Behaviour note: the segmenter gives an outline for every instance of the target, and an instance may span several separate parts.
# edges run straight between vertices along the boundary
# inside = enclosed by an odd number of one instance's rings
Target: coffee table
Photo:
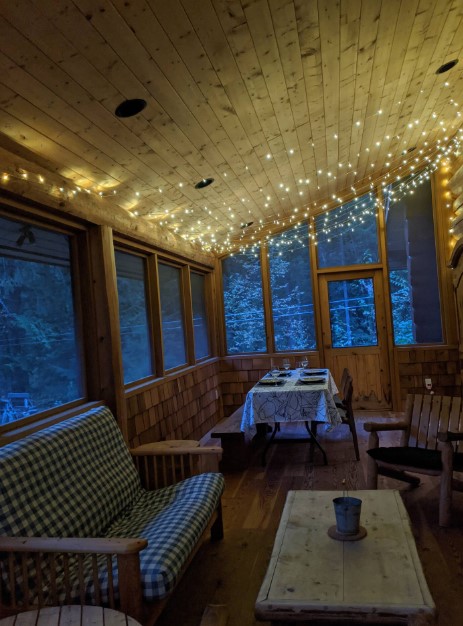
[[[362,499],[360,524],[368,531],[366,537],[358,541],[339,541],[328,536],[328,528],[335,524],[333,498],[347,494],[335,491],[289,491],[282,515],[268,569],[255,604],[255,614],[258,620],[270,621],[274,625],[291,623],[310,624],[312,620],[331,620],[337,623],[388,624],[406,623],[410,626],[435,625],[436,609],[425,579],[410,526],[410,521],[398,491],[394,490],[348,491],[348,494]]]

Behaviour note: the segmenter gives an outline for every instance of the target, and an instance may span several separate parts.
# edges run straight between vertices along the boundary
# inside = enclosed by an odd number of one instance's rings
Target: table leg
[[[310,457],[310,461],[314,460],[313,459],[313,445],[315,444],[319,449],[322,453],[325,465],[328,465],[326,453],[318,441],[317,436],[317,430],[318,422],[315,420],[311,420],[310,429],[307,421],[304,422],[307,431],[310,437],[311,453]]]
[[[266,454],[276,434],[280,429],[279,427],[279,423],[275,423],[274,426],[273,431],[270,438],[267,442],[262,454],[262,466],[266,466]]]

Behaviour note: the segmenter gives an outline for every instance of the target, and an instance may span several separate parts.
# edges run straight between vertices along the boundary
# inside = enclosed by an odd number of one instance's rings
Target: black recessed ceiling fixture
[[[137,99],[130,99],[126,100],[119,104],[115,110],[115,115],[118,117],[125,118],[134,116],[141,112],[145,108],[147,104],[145,100],[136,98]]]
[[[251,226],[252,224],[253,226],[253,221],[246,223],[242,223],[240,226],[241,229],[244,229]]]
[[[446,63],[445,63],[438,68],[435,73],[437,74],[441,74],[446,72],[455,67],[458,62],[458,59],[455,59]]]
[[[208,186],[214,182],[214,179],[212,178],[205,178],[195,184],[195,188],[198,189],[204,188]]]

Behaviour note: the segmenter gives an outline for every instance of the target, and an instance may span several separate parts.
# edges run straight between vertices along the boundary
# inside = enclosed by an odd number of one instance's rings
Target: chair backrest
[[[340,384],[340,393],[343,400],[344,400],[345,402],[347,389],[346,388],[347,381],[350,376],[350,372],[349,372],[348,368],[344,368],[343,371]]]
[[[346,409],[346,421],[353,420],[352,397],[353,399],[353,380],[351,375],[347,372],[345,379],[343,391],[343,396],[344,402]]]
[[[407,394],[405,416],[409,424],[408,430],[404,434],[401,444],[419,448],[438,449],[438,432],[457,431],[463,430],[463,418],[462,414],[463,408],[461,397],[442,396],[438,395]]]

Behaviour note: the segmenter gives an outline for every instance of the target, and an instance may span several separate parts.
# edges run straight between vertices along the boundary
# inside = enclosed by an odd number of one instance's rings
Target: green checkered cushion
[[[11,536],[102,537],[112,521],[139,498],[141,490],[138,474],[112,413],[105,407],[99,407],[42,430],[23,439],[0,448],[0,535]]]
[[[140,553],[143,595],[146,600],[162,599],[172,590],[184,565],[218,505],[224,486],[223,476],[215,472],[192,477],[173,486],[150,492],[143,490],[130,455],[112,414],[107,408],[100,407],[43,430],[20,441],[0,448],[0,535],[9,536],[92,537],[139,537],[148,539],[148,547]],[[106,556],[99,557],[99,574],[102,602],[108,604],[108,588]],[[83,565],[83,574],[87,589],[87,601],[91,603],[94,598],[93,572],[90,558],[86,558]],[[77,560],[70,556],[71,571],[71,600],[79,601]],[[35,563],[31,558],[28,569],[29,586],[32,594],[30,602],[34,602],[36,579]],[[56,577],[58,588],[64,588],[63,570],[58,557]],[[41,575],[42,581],[50,580],[49,562],[44,559]],[[114,586],[118,597],[118,577],[114,559]],[[7,590],[10,582],[2,570],[3,581]],[[18,562],[17,581],[22,576]]]
[[[174,486],[149,492],[143,491],[131,510],[116,520],[107,533],[107,537],[139,537],[148,539],[148,546],[140,552],[140,564],[143,596],[145,600],[154,600],[166,597],[174,587],[181,571],[193,549],[206,528],[211,516],[218,505],[224,486],[223,476],[218,473],[205,473],[185,480]],[[101,583],[103,600],[107,599],[107,576],[102,568]],[[89,572],[89,595],[92,596],[91,576]],[[115,572],[115,585],[117,590],[118,580]]]

